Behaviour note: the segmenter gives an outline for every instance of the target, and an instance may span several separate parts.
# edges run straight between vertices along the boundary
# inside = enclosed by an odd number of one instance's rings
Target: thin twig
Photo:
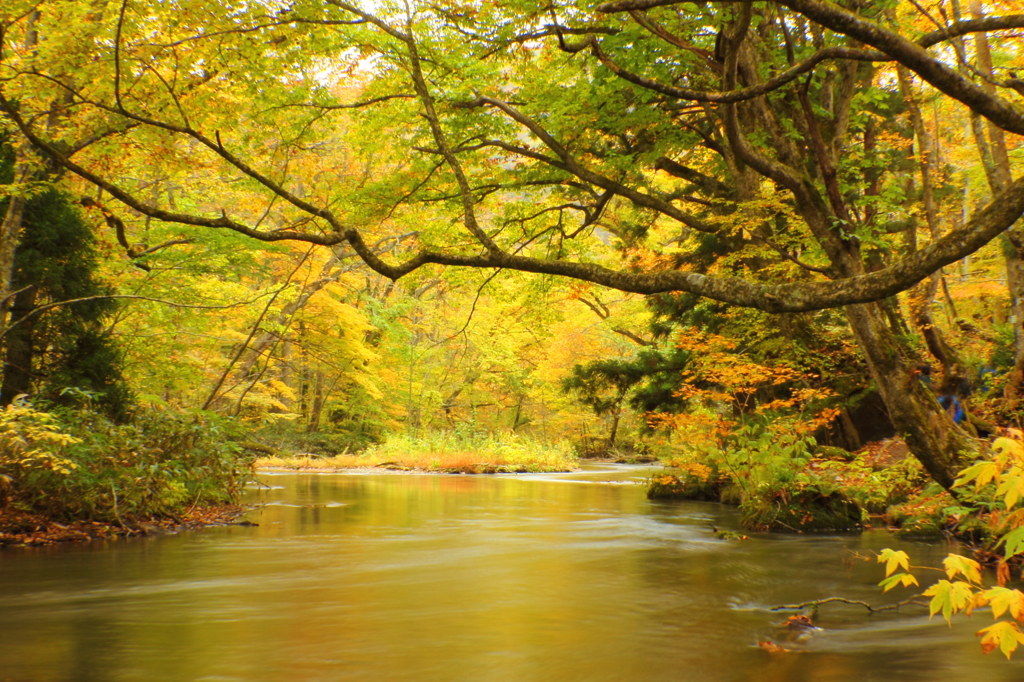
[[[118,507],[118,500],[115,486],[111,482],[111,486],[113,497],[113,511],[116,519],[121,527],[130,532],[132,529],[128,528],[124,523],[119,514]]]
[[[201,408],[203,410],[209,409],[214,400],[219,397],[218,393],[223,385],[232,369],[247,349],[271,307],[281,293],[290,286],[292,278],[304,264],[312,253],[314,247],[311,246],[296,266],[289,274],[282,286],[278,288],[268,302],[252,327],[248,336],[237,352],[231,360],[218,380]]]
[[[128,294],[111,294],[105,295],[91,296],[55,302],[37,307],[18,320],[12,323],[0,332],[0,340],[12,329],[31,317],[56,308],[77,303],[103,300],[120,299],[139,300],[159,303],[179,308],[214,310],[223,310],[249,304],[262,297],[263,295],[249,301],[220,305],[185,304],[147,296]],[[19,293],[30,287],[26,287],[14,293]]]
[[[901,606],[912,605],[927,606],[928,603],[916,601],[925,595],[915,595],[915,596],[903,601],[893,604],[882,606],[873,606],[864,601],[848,599],[841,597],[831,597],[819,600],[816,600],[793,605],[783,605],[772,607],[769,611],[796,610],[801,610],[810,607],[817,608],[823,604],[834,602],[864,606],[869,612],[873,613],[891,610],[898,610]]]

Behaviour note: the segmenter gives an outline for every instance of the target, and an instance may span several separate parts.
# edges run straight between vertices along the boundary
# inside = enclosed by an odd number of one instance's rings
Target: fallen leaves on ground
[[[169,533],[230,523],[247,509],[237,505],[221,505],[223,506],[197,507],[176,517],[125,520],[125,525],[100,521],[80,520],[62,523],[42,515],[11,509],[0,509],[0,546],[41,546],[64,542],[85,541],[130,536]]]

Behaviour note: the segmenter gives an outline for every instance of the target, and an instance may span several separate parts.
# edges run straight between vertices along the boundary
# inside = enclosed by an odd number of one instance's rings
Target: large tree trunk
[[[956,427],[949,415],[938,403],[931,391],[917,379],[913,360],[907,357],[885,320],[884,315],[875,303],[847,307],[845,311],[849,322],[898,434],[903,436],[913,454],[923,465],[934,480],[947,489],[951,487],[970,447],[966,434]]]
[[[613,414],[612,424],[607,443],[607,449],[612,450],[616,444],[618,428],[620,423],[621,415],[621,402],[616,408]]]
[[[942,366],[944,379],[957,371],[957,367],[963,366],[955,349],[949,344],[944,335],[935,323],[931,310],[942,276],[941,271],[934,274],[911,291],[909,307],[913,323],[923,337],[930,353]]]

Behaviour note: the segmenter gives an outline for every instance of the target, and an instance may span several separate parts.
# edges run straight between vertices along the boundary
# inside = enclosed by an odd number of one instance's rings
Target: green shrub
[[[818,468],[820,475],[842,481],[845,494],[856,502],[870,514],[884,514],[892,507],[903,503],[916,491],[920,490],[930,479],[919,461],[912,457],[908,457],[901,462],[880,470],[875,470],[869,458],[861,456],[850,462],[827,461],[820,463]]]
[[[720,501],[739,504],[743,526],[757,530],[843,530],[860,526],[862,513],[857,502],[848,498],[840,488],[837,477],[823,474],[810,466],[816,444],[813,438],[794,434],[773,432],[758,424],[749,424],[730,434],[721,447],[709,447],[694,452],[692,461],[677,464],[685,473],[672,481],[655,479],[648,491],[649,495],[694,499],[709,499],[716,492]]]
[[[709,501],[721,501],[721,492],[722,486],[720,481],[703,479],[693,473],[687,472],[680,476],[669,474],[656,475],[649,480],[646,494],[649,499],[679,499]]]
[[[196,505],[234,502],[249,474],[249,468],[240,461],[238,448],[228,436],[229,423],[205,416],[159,411],[140,412],[129,424],[118,424],[94,410],[53,407],[48,412],[20,399],[0,413],[0,475],[7,491],[0,503],[14,505],[23,510],[66,519],[89,519],[122,523],[133,518],[171,516]]]

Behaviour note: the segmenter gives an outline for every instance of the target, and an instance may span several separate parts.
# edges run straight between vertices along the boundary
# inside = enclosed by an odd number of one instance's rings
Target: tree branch
[[[925,595],[917,595],[903,601],[893,604],[882,606],[873,606],[866,602],[839,597],[832,597],[791,605],[781,605],[770,608],[769,611],[796,610],[802,610],[809,607],[816,609],[822,604],[833,603],[842,603],[862,606],[872,613],[882,612],[892,610],[898,610],[903,606],[911,605],[924,606],[929,606],[926,602],[917,601]]]

